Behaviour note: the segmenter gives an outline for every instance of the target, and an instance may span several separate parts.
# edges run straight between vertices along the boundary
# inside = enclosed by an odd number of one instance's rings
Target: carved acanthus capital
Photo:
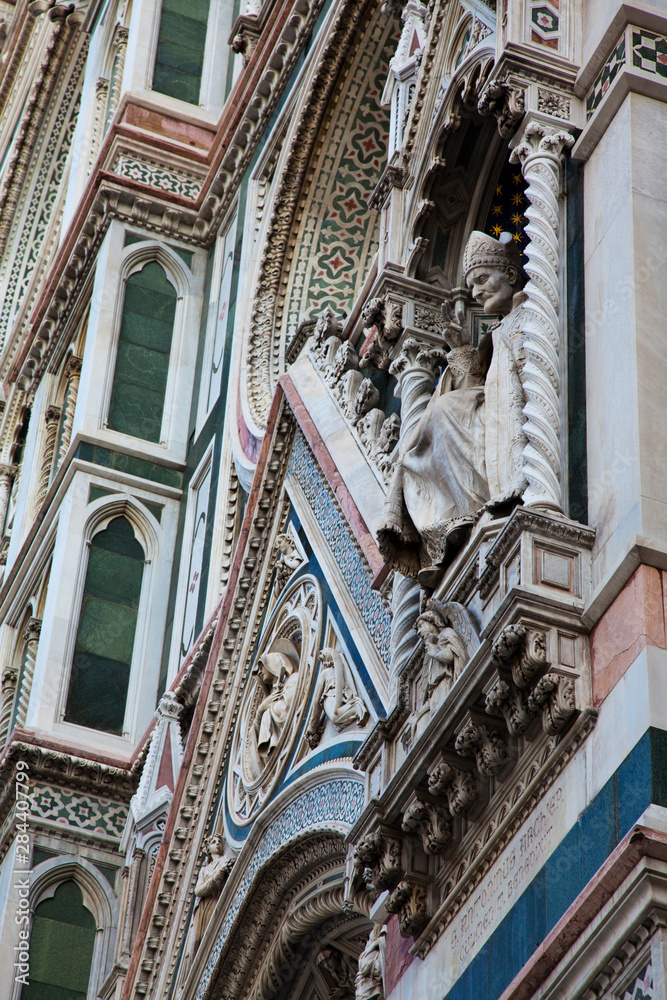
[[[157,707],[157,714],[161,717],[175,720],[179,719],[184,709],[184,705],[176,696],[173,692],[167,691],[161,697]]]
[[[80,376],[82,365],[82,358],[75,355],[69,355],[64,368],[64,373],[67,380],[71,380]]]
[[[0,480],[4,479],[9,480],[13,480],[16,475],[18,470],[17,466],[12,464],[0,463]]]
[[[525,90],[516,84],[496,80],[489,83],[483,90],[477,105],[478,112],[483,116],[494,115],[497,120],[499,133],[504,138],[510,138],[516,131],[525,113]]]
[[[17,683],[19,670],[17,666],[6,666],[2,674],[2,680],[1,684],[2,692],[13,691],[15,688]]]
[[[25,642],[30,643],[37,642],[39,639],[41,631],[42,621],[37,618],[30,618],[23,633],[23,638]]]
[[[434,380],[440,367],[446,362],[446,351],[435,348],[428,348],[414,338],[407,338],[402,345],[401,351],[388,370],[401,381],[406,375],[419,373]]]
[[[537,121],[530,121],[526,127],[520,141],[510,154],[510,162],[520,164],[523,168],[529,159],[535,156],[550,156],[559,161],[567,149],[574,144],[574,137],[568,132]]]
[[[46,410],[44,416],[45,422],[48,427],[52,425],[57,425],[60,419],[61,413],[60,407],[51,404]]]

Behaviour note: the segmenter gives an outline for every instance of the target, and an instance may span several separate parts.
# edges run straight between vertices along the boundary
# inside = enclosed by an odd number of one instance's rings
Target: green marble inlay
[[[112,469],[165,485],[178,488],[182,487],[182,474],[176,470],[91,444],[84,441],[77,450],[76,457],[99,466]]]

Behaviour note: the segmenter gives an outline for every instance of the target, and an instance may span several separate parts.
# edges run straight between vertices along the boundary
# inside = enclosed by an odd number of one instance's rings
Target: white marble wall
[[[664,416],[667,356],[663,327],[667,313],[667,283],[664,276],[667,263],[667,177],[663,166],[667,152],[667,107],[659,102],[634,93],[628,95],[585,166],[585,272],[589,516],[598,533],[594,555],[594,593],[599,591],[636,544],[653,553],[667,553],[667,425]]]

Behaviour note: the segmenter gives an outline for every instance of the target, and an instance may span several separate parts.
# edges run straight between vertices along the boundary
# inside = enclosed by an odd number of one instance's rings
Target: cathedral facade
[[[0,0],[0,1000],[665,1000],[667,993],[667,357],[663,327],[667,308],[667,3],[653,0]]]

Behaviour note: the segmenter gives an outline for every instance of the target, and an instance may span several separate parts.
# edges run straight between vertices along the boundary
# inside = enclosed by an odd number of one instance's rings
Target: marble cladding
[[[391,617],[379,594],[371,589],[371,576],[362,559],[359,549],[348,528],[302,434],[298,432],[295,439],[288,467],[287,474],[293,476],[299,484],[309,504],[353,599],[383,661],[388,664],[389,656]]]

